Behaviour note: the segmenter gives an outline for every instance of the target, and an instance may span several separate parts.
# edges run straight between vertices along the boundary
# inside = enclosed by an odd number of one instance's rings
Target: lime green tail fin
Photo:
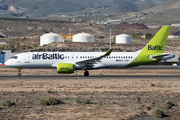
[[[161,28],[158,32],[151,40],[144,48],[142,51],[142,53],[147,53],[145,54],[151,53],[151,54],[153,53],[158,54],[162,54],[164,50],[166,43],[169,33],[169,32],[171,28],[171,26],[165,26]]]

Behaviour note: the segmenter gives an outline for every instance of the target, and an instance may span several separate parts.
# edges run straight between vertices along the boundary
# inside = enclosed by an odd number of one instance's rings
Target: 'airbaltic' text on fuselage
[[[153,45],[148,45],[148,50],[163,50],[163,46],[158,45],[152,46]]]
[[[46,53],[41,53],[43,54],[36,53],[38,54],[33,54],[32,57],[33,60],[40,59],[46,60],[47,59],[51,60],[54,59],[59,60],[59,59],[63,60],[64,58],[64,54],[54,53],[50,54]]]

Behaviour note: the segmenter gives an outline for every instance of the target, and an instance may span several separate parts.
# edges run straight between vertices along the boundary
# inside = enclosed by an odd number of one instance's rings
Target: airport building
[[[64,40],[59,34],[53,33],[49,33],[42,35],[40,38],[40,46],[42,46],[50,43],[57,42],[64,42]]]
[[[87,33],[80,33],[78,34],[77,34],[73,36],[73,40],[71,41],[76,42],[96,42],[96,39],[94,38],[95,37]]]

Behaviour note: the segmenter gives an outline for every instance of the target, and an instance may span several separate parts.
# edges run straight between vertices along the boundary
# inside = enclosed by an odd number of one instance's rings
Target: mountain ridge
[[[102,9],[105,9],[109,7],[115,6],[119,3],[124,1],[122,0],[90,0],[92,1],[84,0],[40,0],[32,0],[34,1],[26,0],[1,0],[0,3],[0,10],[2,11],[0,15],[0,16],[9,17],[14,17],[12,16],[19,17],[33,17],[31,18],[40,17],[46,17],[49,15],[60,15],[65,14],[70,12],[74,13],[78,11],[86,11],[86,14],[92,12],[87,9],[92,9],[92,11],[96,11],[98,12],[105,11]],[[136,10],[139,5],[141,5],[142,1],[138,0],[126,0],[130,6],[123,5],[122,8],[125,8],[125,10],[124,10],[120,8],[119,9],[118,13],[127,12],[131,12],[138,11]],[[146,1],[152,1],[153,3],[157,1],[160,2],[166,0],[143,0]],[[10,6],[15,8],[15,10],[14,11],[10,10],[9,9]]]

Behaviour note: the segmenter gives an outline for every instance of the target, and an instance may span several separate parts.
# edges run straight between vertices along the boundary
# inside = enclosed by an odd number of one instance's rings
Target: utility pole
[[[111,23],[110,25],[110,50],[111,48]]]

